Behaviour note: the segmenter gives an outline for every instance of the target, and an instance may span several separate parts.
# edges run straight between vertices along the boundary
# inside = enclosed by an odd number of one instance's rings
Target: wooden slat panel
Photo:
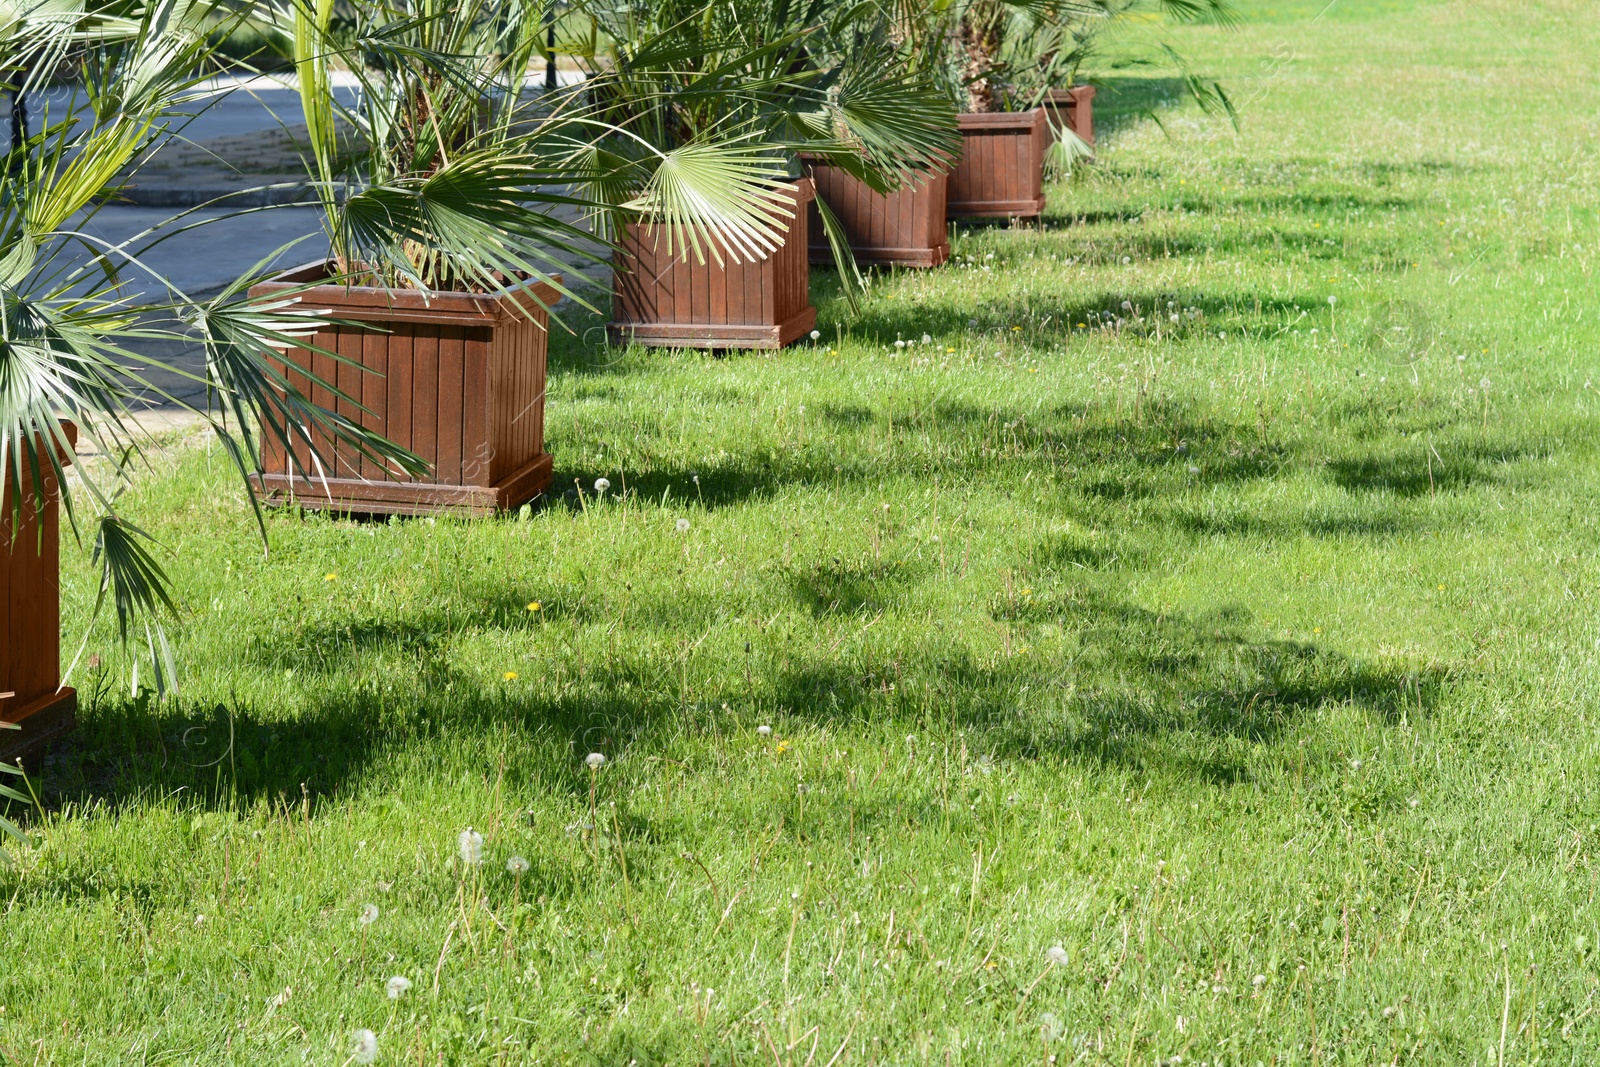
[[[434,326],[418,326],[412,333],[413,392],[412,401],[412,436],[414,453],[436,467],[438,458],[439,328]],[[436,469],[413,481],[440,481],[439,473]]]
[[[9,487],[0,492],[0,616],[0,692],[11,692],[15,695],[0,701],[0,716],[12,721],[27,705],[53,694],[59,686],[60,650],[59,569],[59,517],[54,473],[42,470],[48,494],[42,508],[36,502],[30,474],[24,473],[19,525],[13,526]],[[49,461],[41,456],[41,468]]]
[[[361,407],[366,376],[362,366],[367,331],[353,326],[340,328],[338,353],[346,359],[337,363],[337,386],[346,398],[337,402],[337,412],[358,425],[365,424]],[[348,445],[339,450],[338,477],[361,477],[360,453]]]
[[[415,384],[412,352],[414,328],[398,329],[386,338],[388,376],[387,380],[386,421],[389,439],[405,448],[413,449],[413,412],[412,397]],[[401,480],[393,471],[385,471],[383,477],[387,480]]]
[[[321,465],[320,469],[314,462],[308,469],[313,475],[336,476],[336,461],[332,445],[325,434],[318,432],[312,435]],[[310,356],[310,367],[321,383],[337,384],[337,361],[329,356],[314,352]],[[312,384],[309,395],[313,403],[326,410],[336,410],[336,400],[331,390],[319,384]],[[336,328],[319,332],[316,337],[325,352],[338,352],[341,330]]]
[[[491,485],[490,468],[492,457],[492,446],[489,436],[489,413],[490,391],[488,361],[488,331],[479,327],[470,327],[463,331],[461,342],[462,367],[461,428],[461,442],[462,484],[485,486]]]
[[[437,460],[434,480],[446,484],[461,484],[463,468],[463,407],[465,340],[463,330],[452,326],[441,326],[438,332]]]
[[[362,417],[361,424],[369,430],[392,439],[387,416],[388,407],[389,335],[367,330],[362,338],[361,390],[358,394],[369,413]],[[381,480],[385,474],[382,465],[376,461],[361,456],[358,468],[363,478]]]

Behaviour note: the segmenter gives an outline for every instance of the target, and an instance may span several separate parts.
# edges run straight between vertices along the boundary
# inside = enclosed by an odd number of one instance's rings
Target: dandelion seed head
[[[596,752],[592,752],[585,757],[585,764],[592,770],[598,770],[607,762],[606,758],[602,753]]]
[[[363,927],[372,925],[379,918],[379,909],[375,904],[367,903],[362,907],[359,918],[359,922]]]
[[[413,984],[410,979],[400,975],[396,975],[389,978],[384,985],[388,998],[392,1000],[397,1000],[411,990]]]
[[[757,727],[756,733],[762,737],[770,737],[773,731],[771,726],[763,724]]]
[[[895,347],[903,349],[906,345],[906,341],[902,339],[897,339],[895,342]]]
[[[1050,963],[1056,966],[1066,966],[1069,961],[1069,955],[1063,946],[1058,944],[1052,946],[1046,951],[1046,955]]]
[[[690,519],[685,518],[679,518],[675,524],[675,528],[678,533],[687,533],[691,527]]]
[[[526,873],[530,868],[530,863],[525,857],[518,855],[513,855],[507,860],[506,867],[507,871],[514,875],[520,875]]]
[[[458,853],[463,864],[467,866],[480,866],[483,861],[483,837],[469,826],[458,834]]]
[[[820,330],[814,329],[808,334],[812,340],[815,341],[819,339],[821,335]]]
[[[1268,978],[1263,974],[1257,974],[1252,979],[1252,984],[1255,988],[1259,988],[1266,984]]]
[[[931,335],[924,333],[921,339],[921,343],[926,344],[930,344],[932,341]]]
[[[611,484],[608,479],[603,477],[595,479],[594,488],[597,493],[604,493],[609,490]]]
[[[376,1060],[378,1052],[378,1044],[376,1035],[371,1029],[364,1029],[353,1030],[351,1060],[355,1063],[365,1066],[371,1064]]]

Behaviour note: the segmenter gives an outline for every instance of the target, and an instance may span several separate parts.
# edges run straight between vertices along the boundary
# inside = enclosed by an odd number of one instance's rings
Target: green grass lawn
[[[49,805],[21,873],[0,874],[0,1064],[345,1064],[356,1028],[373,1030],[383,1064],[1213,1064],[1592,1064],[1600,1054],[1597,542],[1596,315],[1600,13],[1580,0],[1423,2],[1251,3],[1245,30],[1177,33],[1198,68],[1222,75],[1244,114],[1238,134],[1131,71],[1107,80],[1100,163],[1078,182],[1053,188],[1044,228],[962,227],[949,269],[878,277],[859,317],[848,317],[832,275],[814,275],[823,342],[767,356],[602,350],[591,319],[554,344],[548,420],[560,484],[587,490],[521,517],[372,524],[275,513],[267,559],[225,459],[194,439],[166,453],[128,507],[166,546],[182,595],[180,696],[129,700],[129,669],[105,623],[91,637],[80,730],[36,777]],[[75,555],[65,577],[69,635],[79,636],[93,598],[90,567]],[[482,833],[482,866],[461,863],[457,834]]]

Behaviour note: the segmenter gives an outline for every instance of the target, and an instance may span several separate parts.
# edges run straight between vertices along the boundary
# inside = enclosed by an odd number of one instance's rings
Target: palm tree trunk
[[[1002,104],[998,86],[995,82],[995,74],[1002,42],[1004,12],[1001,4],[992,0],[978,0],[968,7],[961,19],[959,28],[962,51],[962,75],[966,85],[968,112],[987,113],[1001,110]]]

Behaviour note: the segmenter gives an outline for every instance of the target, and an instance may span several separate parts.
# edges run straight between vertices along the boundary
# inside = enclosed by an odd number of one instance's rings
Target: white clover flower
[[[691,527],[690,519],[684,518],[679,518],[675,524],[675,528],[678,533],[687,533]]]
[[[363,1066],[372,1064],[376,1060],[378,1052],[378,1044],[376,1035],[372,1030],[363,1028],[352,1032],[353,1046],[350,1061]]]
[[[360,925],[364,927],[369,926],[375,922],[379,916],[379,909],[375,904],[367,903],[362,907],[359,918]]]
[[[603,477],[595,479],[594,488],[596,492],[602,494],[609,490],[611,484],[608,479]]]
[[[1056,944],[1047,949],[1046,955],[1050,963],[1056,966],[1065,967],[1069,961],[1069,955],[1063,946]]]
[[[770,737],[773,731],[771,726],[763,724],[757,727],[756,731],[759,736],[764,737]]]
[[[458,853],[463,864],[467,866],[480,866],[483,862],[483,837],[469,826],[458,834]]]
[[[526,873],[530,868],[530,863],[526,858],[519,855],[513,855],[507,860],[506,867],[507,871],[515,875],[520,875]]]
[[[397,1000],[410,991],[413,985],[410,979],[400,975],[396,975],[389,978],[384,985],[388,999]]]
[[[591,752],[585,759],[586,765],[592,770],[599,770],[607,762],[606,758],[602,753],[596,752]]]

